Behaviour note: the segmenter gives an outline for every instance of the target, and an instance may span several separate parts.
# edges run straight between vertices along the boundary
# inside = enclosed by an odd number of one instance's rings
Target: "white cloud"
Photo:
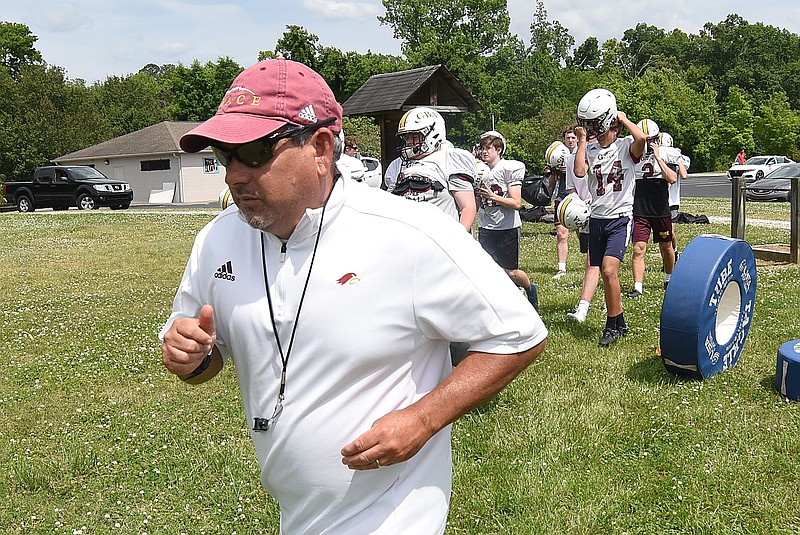
[[[170,57],[179,56],[187,51],[190,47],[186,43],[182,42],[162,42],[164,43],[157,44],[154,48],[155,51],[162,55]]]
[[[51,8],[44,10],[42,15],[43,25],[47,30],[59,33],[68,33],[92,27],[92,18],[86,14],[81,12],[70,5],[64,5],[57,8]]]
[[[600,44],[611,38],[621,39],[625,31],[643,22],[669,32],[676,28],[688,34],[697,34],[706,23],[719,24],[731,13],[736,13],[752,24],[759,22],[781,28],[785,28],[794,33],[800,32],[800,8],[793,6],[783,0],[762,0],[756,3],[749,0],[706,0],[700,3],[688,0],[674,0],[670,2],[649,3],[638,0],[618,0],[612,4],[605,2],[576,2],[572,0],[543,0],[549,21],[559,21],[575,39],[576,47],[592,36],[596,37]],[[536,7],[536,0],[508,0],[508,7],[512,20],[511,30],[527,42],[530,37],[529,29]]]
[[[400,41],[394,38],[391,27],[380,24],[375,18],[385,12],[381,0],[310,0],[279,2],[268,0],[42,0],[36,1],[0,0],[0,12],[5,20],[26,24],[38,38],[36,45],[48,63],[66,68],[69,77],[79,77],[91,81],[115,74],[135,72],[148,63],[190,63],[194,58],[204,63],[227,55],[245,66],[254,62],[259,51],[273,48],[287,25],[297,25],[318,36],[320,44],[348,51],[400,54]],[[621,38],[624,32],[642,22],[670,31],[677,26],[686,33],[696,34],[706,22],[719,23],[730,13],[737,13],[750,23],[762,22],[800,34],[800,6],[792,0],[706,0],[702,2],[679,0],[654,4],[631,0],[598,3],[570,0],[544,0],[549,20],[560,22],[575,39],[576,47],[593,35],[601,43],[610,38]],[[512,22],[511,31],[528,42],[537,0],[507,0]]]
[[[303,6],[309,11],[315,15],[327,19],[362,20],[373,18],[382,12],[377,6],[371,3],[331,0],[303,0]]]

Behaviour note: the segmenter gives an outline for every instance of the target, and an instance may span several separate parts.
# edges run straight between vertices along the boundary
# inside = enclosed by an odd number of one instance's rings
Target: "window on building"
[[[159,160],[148,160],[140,161],[141,171],[153,171],[170,170],[171,168],[170,159],[161,159]]]

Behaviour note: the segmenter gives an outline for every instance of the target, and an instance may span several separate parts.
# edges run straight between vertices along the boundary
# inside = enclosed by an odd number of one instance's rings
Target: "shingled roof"
[[[412,108],[421,105],[434,107],[442,111],[462,112],[480,109],[481,105],[451,73],[442,64],[425,67],[371,76],[343,105],[344,115],[372,115]],[[436,104],[430,101],[431,96],[425,85],[429,82],[435,89]]]
[[[125,135],[62,156],[56,160],[67,160],[89,158],[104,158],[124,156],[146,155],[164,153],[181,152],[179,145],[179,140],[181,136],[200,124],[200,122],[178,122],[164,121]]]

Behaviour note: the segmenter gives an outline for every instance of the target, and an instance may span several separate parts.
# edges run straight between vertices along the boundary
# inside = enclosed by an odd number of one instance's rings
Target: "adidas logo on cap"
[[[318,119],[312,105],[309,104],[299,112],[298,117],[305,119],[314,123],[318,122]]]
[[[217,270],[214,275],[215,278],[232,281],[235,281],[235,277],[233,273],[232,262],[229,260],[221,266]]]

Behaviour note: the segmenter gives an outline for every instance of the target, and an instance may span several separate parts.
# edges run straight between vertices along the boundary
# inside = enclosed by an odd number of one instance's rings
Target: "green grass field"
[[[0,410],[0,533],[144,533],[157,534],[278,533],[278,508],[259,486],[256,459],[245,424],[234,373],[227,367],[216,380],[198,387],[186,386],[162,369],[157,332],[167,317],[195,233],[214,215],[211,211],[141,212],[0,213],[2,276],[0,280]],[[568,276],[555,282],[555,238],[549,235],[550,225],[540,223],[523,226],[522,265],[539,284],[542,313],[551,335],[542,357],[491,402],[454,425],[454,488],[448,534],[608,533],[789,534],[800,533],[800,405],[783,399],[772,387],[779,343],[800,337],[800,267],[777,263],[759,267],[757,299],[751,332],[737,366],[705,382],[680,380],[666,372],[655,352],[663,293],[657,248],[649,247],[644,298],[623,301],[632,332],[607,350],[596,347],[604,322],[600,290],[584,325],[569,324],[564,314],[578,302],[583,263],[572,235]],[[748,226],[748,239],[752,244],[789,242],[789,230]],[[729,202],[687,199],[681,209],[696,214],[729,215]],[[788,219],[788,204],[750,203],[747,218]],[[729,224],[678,225],[681,245],[700,233],[730,234]],[[624,292],[632,285],[629,260],[620,275]]]

